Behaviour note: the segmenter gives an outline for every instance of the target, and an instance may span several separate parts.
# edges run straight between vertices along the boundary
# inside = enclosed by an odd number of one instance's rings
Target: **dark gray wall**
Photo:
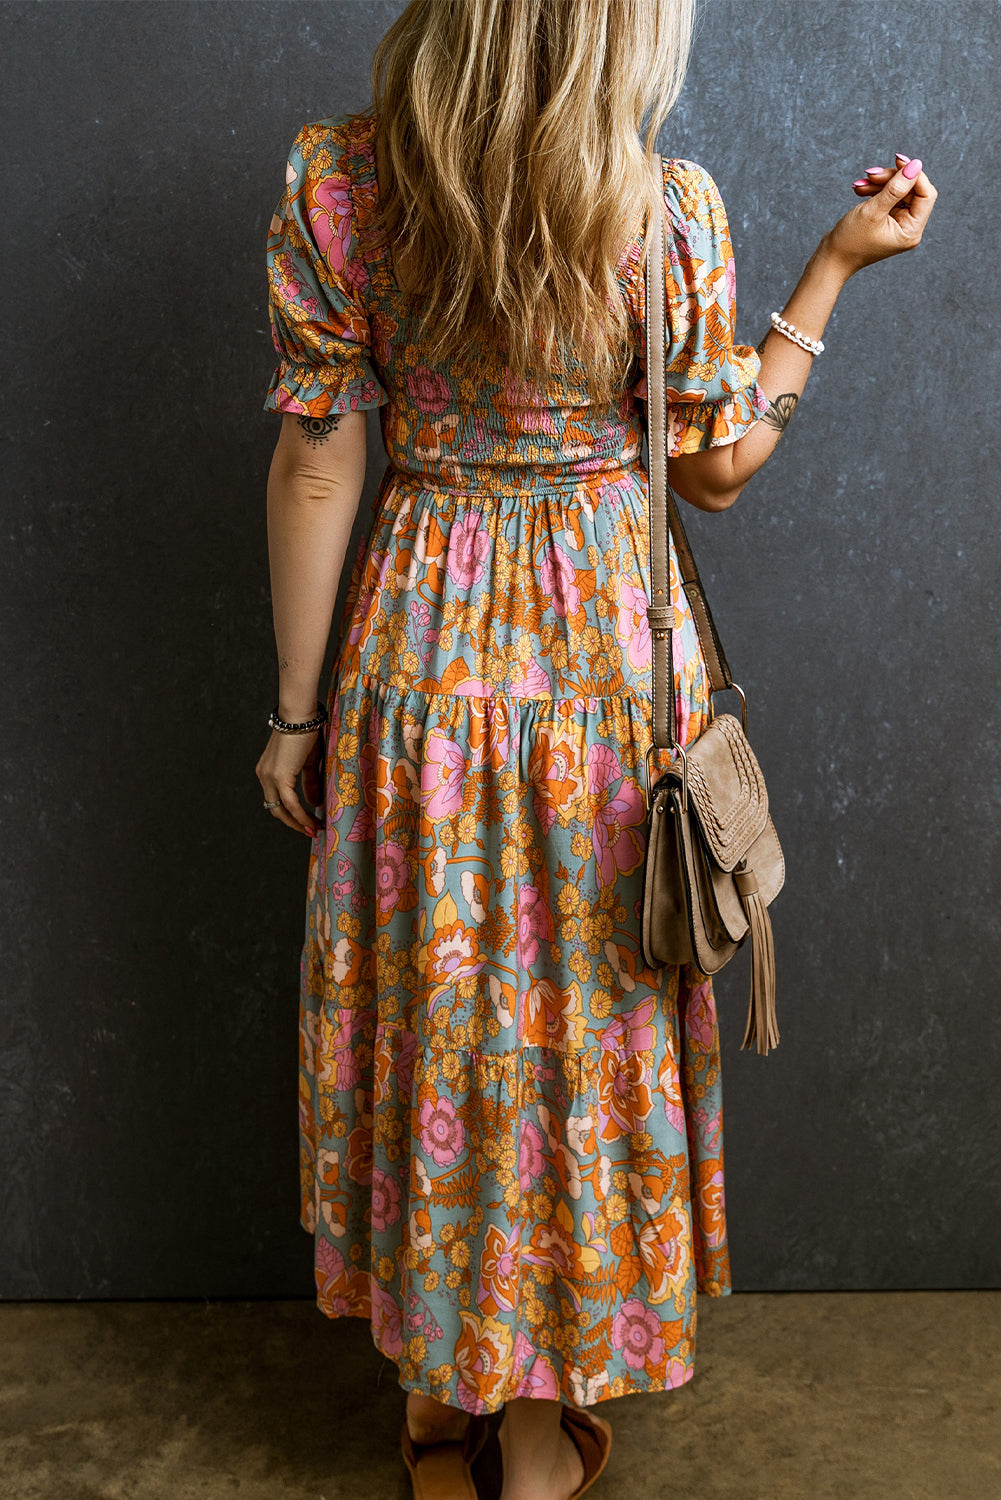
[[[2,13],[7,68],[4,446],[4,881],[0,1293],[13,1297],[311,1294],[310,1243],[296,1223],[296,1003],[307,845],[264,817],[254,772],[274,688],[264,517],[265,476],[277,420],[260,409],[271,367],[262,249],[290,141],[302,121],[367,102],[370,51],[400,3],[165,3],[7,4]],[[704,163],[723,191],[737,253],[739,337],[756,344],[823,230],[852,204],[851,178],[897,149],[922,156],[941,196],[921,249],[862,272],[845,290],[801,405],[775,456],[725,517],[691,516],[788,857],[788,885],[775,906],[782,1046],[766,1061],[739,1051],[747,977],[743,955],[722,977],[728,1201],[736,1286],[751,1289],[998,1285],[998,559],[997,4],[714,2],[706,10],[686,91],[660,146]],[[374,416],[366,507],[385,461]]]

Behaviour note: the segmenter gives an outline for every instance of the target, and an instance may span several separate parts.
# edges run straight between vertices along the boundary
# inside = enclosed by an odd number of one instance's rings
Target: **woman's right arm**
[[[887,180],[863,202],[851,210],[823,237],[780,315],[809,338],[820,339],[843,284],[861,267],[917,246],[938,194],[923,171],[911,180],[900,170],[883,169]],[[668,459],[669,483],[681,497],[703,510],[720,511],[732,505],[745,485],[770,456],[789,421],[808,378],[815,356],[771,327],[760,345],[759,383],[770,403],[766,414],[735,442]]]

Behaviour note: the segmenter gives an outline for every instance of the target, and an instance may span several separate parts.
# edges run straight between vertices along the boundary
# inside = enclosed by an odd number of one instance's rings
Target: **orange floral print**
[[[377,1347],[396,1363],[401,1385],[480,1413],[521,1395],[591,1404],[627,1393],[678,1387],[693,1375],[696,1294],[731,1290],[724,1196],[719,1030],[712,982],[693,966],[648,968],[638,941],[646,835],[642,764],[651,735],[647,474],[642,458],[645,367],[643,233],[624,244],[618,275],[636,350],[629,383],[615,403],[596,407],[569,367],[536,384],[513,381],[496,347],[463,347],[442,364],[429,361],[415,310],[395,282],[390,248],[375,246],[370,223],[378,200],[371,116],[354,115],[308,124],[296,138],[268,243],[271,324],[278,362],[266,406],[311,418],[377,408],[388,461],[376,498],[372,525],[354,557],[328,701],[324,831],[312,842],[300,979],[299,1132],[302,1226],[313,1236],[317,1302],[326,1317],[366,1317]],[[755,350],[735,344],[735,275],[726,217],[715,182],[696,162],[665,160],[670,454],[732,442],[767,410]],[[672,550],[669,560],[678,736],[688,743],[708,723],[707,676]]]

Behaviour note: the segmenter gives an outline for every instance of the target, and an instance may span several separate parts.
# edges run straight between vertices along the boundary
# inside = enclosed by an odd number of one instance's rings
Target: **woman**
[[[279,677],[275,727],[256,769],[271,816],[312,838],[300,1010],[302,1224],[314,1237],[318,1305],[327,1316],[364,1316],[408,1393],[401,1446],[419,1496],[474,1495],[468,1468],[497,1410],[506,1500],[565,1500],[590,1484],[607,1461],[611,1427],[585,1409],[614,1396],[677,1387],[693,1376],[697,1292],[723,1296],[731,1289],[724,1205],[719,1037],[711,982],[694,967],[649,969],[638,936],[644,839],[643,760],[651,735],[647,476],[642,462],[646,212],[666,214],[670,483],[687,502],[709,512],[728,509],[774,449],[798,402],[840,287],[861,267],[917,245],[937,195],[916,159],[870,169],[853,186],[859,201],[823,238],[759,349],[736,344],[734,266],[725,210],[711,175],[693,161],[666,156],[659,179],[652,160],[657,135],[681,89],[691,44],[694,0],[414,0],[381,41],[373,64],[373,108],[304,126],[294,142],[268,248],[273,333],[280,360],[265,405],[284,415],[268,483],[269,546]],[[355,560],[326,710],[316,699],[337,589],[366,471],[366,409],[379,406],[387,456],[371,528]],[[679,740],[692,741],[708,721],[706,672],[672,553]]]

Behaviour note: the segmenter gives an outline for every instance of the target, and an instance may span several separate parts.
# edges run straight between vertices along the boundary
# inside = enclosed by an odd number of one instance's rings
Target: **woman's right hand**
[[[937,197],[937,191],[921,168],[920,158],[911,160],[898,153],[895,168],[871,168],[853,184],[854,192],[865,199],[842,217],[824,237],[824,247],[844,269],[846,278],[864,266],[917,247]],[[904,171],[918,169],[916,175],[907,176]]]

